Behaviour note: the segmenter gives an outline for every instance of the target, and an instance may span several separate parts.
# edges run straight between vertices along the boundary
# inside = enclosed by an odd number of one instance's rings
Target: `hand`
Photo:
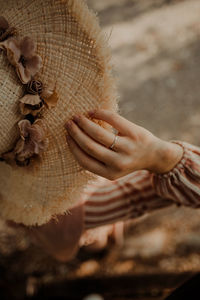
[[[147,170],[158,173],[165,173],[172,169],[181,158],[183,153],[181,146],[161,140],[145,129],[127,120],[116,113],[106,110],[97,110],[89,113],[89,117],[107,122],[118,131],[118,138],[113,149],[109,149],[113,142],[115,137],[115,135],[97,124],[85,116],[83,115],[74,116],[73,119],[67,122],[66,127],[68,133],[67,138],[67,142],[73,154],[81,166],[90,171],[96,174],[111,180],[116,179],[138,170]]]

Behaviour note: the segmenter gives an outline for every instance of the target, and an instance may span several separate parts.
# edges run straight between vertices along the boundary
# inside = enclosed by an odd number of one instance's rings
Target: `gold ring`
[[[115,137],[113,141],[113,142],[109,148],[109,149],[113,150],[114,147],[119,136],[116,134],[115,133]]]

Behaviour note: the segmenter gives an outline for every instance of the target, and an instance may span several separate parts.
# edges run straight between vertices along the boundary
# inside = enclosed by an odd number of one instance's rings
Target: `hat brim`
[[[66,144],[64,123],[76,113],[83,113],[91,109],[99,107],[111,110],[117,109],[115,84],[111,74],[110,53],[107,44],[106,38],[100,29],[97,18],[88,9],[84,2],[79,0],[35,0],[31,1],[21,0],[0,0],[0,12],[18,31],[21,37],[28,36],[33,38],[37,44],[37,52],[42,58],[44,64],[37,77],[46,85],[55,84],[58,101],[55,107],[44,111],[43,119],[49,141],[48,149],[37,160],[33,160],[29,167],[21,167],[13,168],[4,162],[0,162],[0,213],[3,218],[27,225],[44,224],[53,216],[64,213],[79,199],[84,187],[90,180],[94,180],[95,176],[81,168],[73,157]],[[10,88],[12,92],[12,82]],[[10,117],[12,118],[12,111]]]

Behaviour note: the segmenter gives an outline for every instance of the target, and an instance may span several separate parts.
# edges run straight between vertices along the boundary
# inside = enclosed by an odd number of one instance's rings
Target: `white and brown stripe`
[[[85,198],[87,198],[85,205],[85,228],[87,229],[96,227],[107,224],[113,223],[121,220],[125,220],[138,217],[148,212],[175,204],[179,204],[194,207],[200,207],[200,148],[184,142],[176,141],[171,141],[180,144],[184,150],[183,156],[180,162],[170,172],[163,174],[153,174],[145,170],[134,172],[124,177],[114,181],[100,178],[99,182],[95,184],[91,184],[85,191]]]

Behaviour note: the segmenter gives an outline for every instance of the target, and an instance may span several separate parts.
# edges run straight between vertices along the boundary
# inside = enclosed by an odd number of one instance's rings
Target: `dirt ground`
[[[200,211],[187,208],[172,207],[155,213],[135,222],[130,222],[125,233],[125,239],[123,244],[117,245],[111,240],[107,248],[97,253],[91,253],[84,249],[80,250],[77,257],[68,263],[58,263],[44,254],[41,250],[30,244],[29,240],[20,230],[16,233],[1,224],[0,228],[0,292],[3,299],[57,299],[81,299],[89,293],[100,293],[105,300],[113,299],[117,300],[134,299],[162,299],[184,280],[200,270]],[[122,115],[131,121],[148,129],[161,138],[167,140],[175,139],[189,142],[200,146],[199,134],[200,130],[200,86],[199,82],[200,74],[200,0],[100,0],[88,0],[89,7],[97,12],[102,27],[108,39],[111,48],[114,71],[118,86],[120,111]]]

